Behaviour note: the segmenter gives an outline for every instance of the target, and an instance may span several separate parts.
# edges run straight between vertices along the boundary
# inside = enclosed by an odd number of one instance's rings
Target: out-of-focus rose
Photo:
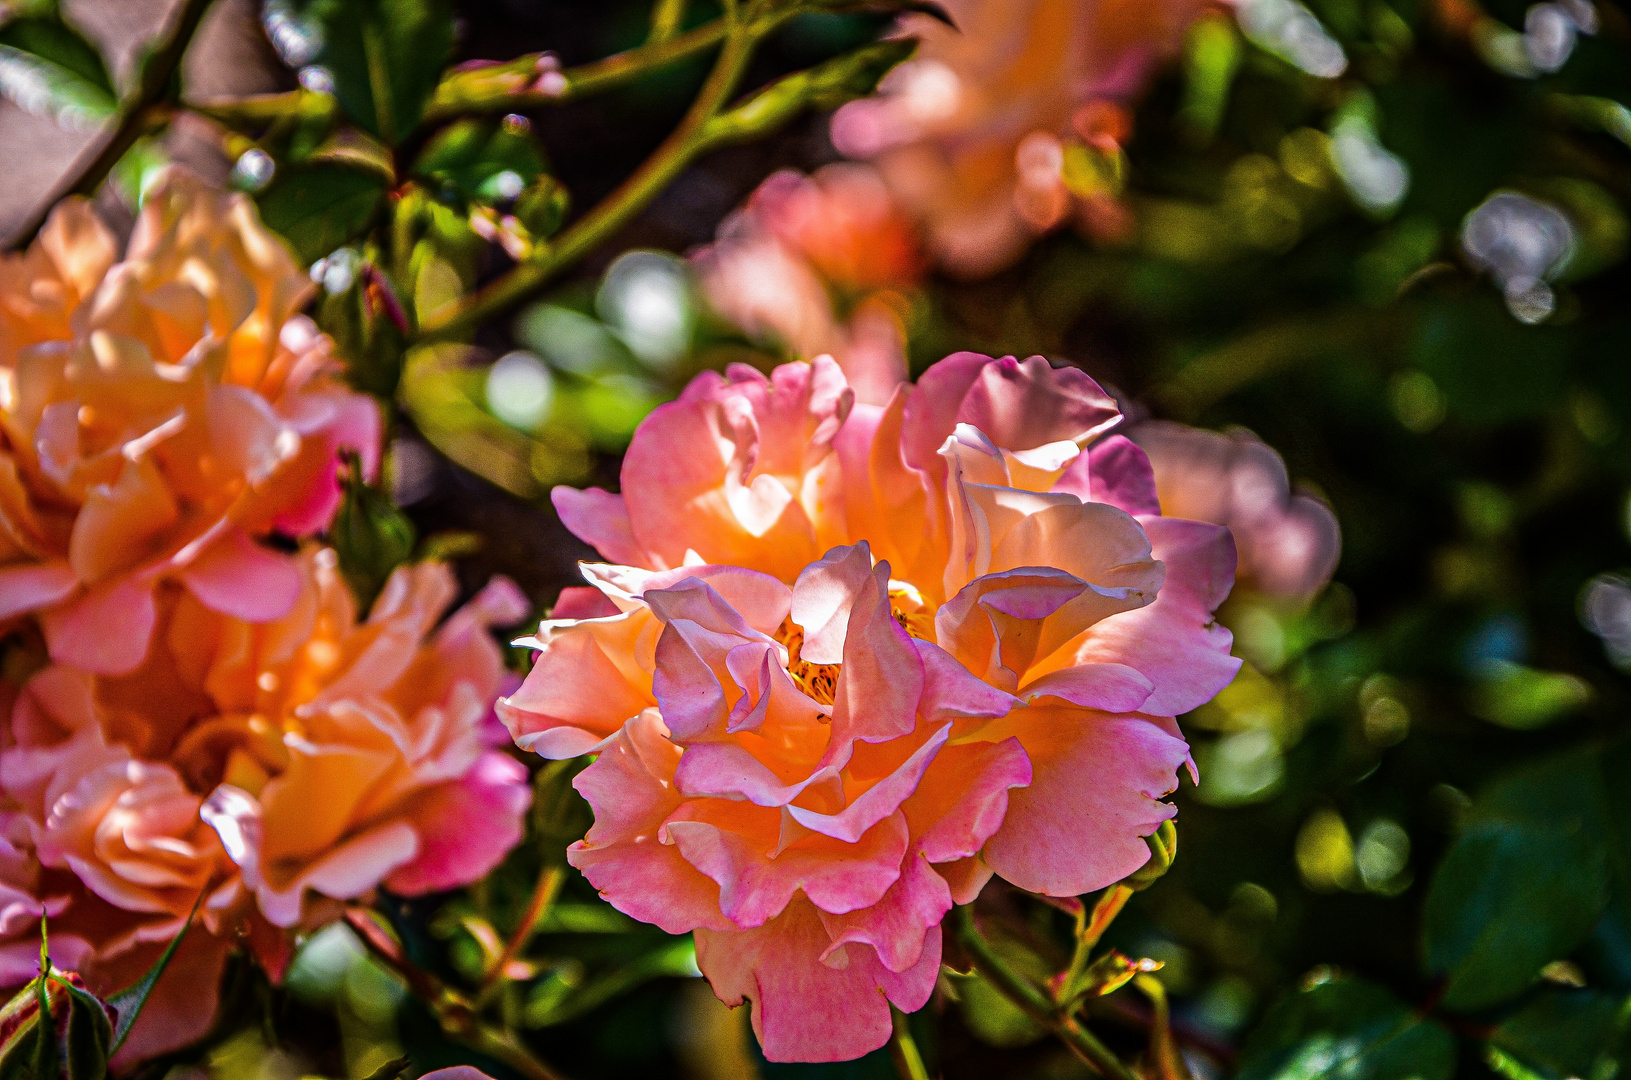
[[[979,277],[1012,263],[1035,237],[1059,224],[1075,209],[1095,231],[1119,232],[1125,227],[1101,170],[1113,168],[1128,131],[1126,106],[1142,93],[1156,64],[1176,51],[1188,26],[1204,7],[1204,0],[949,0],[945,5],[958,30],[916,13],[903,18],[901,29],[922,41],[917,54],[888,75],[876,96],[846,105],[834,116],[831,136],[842,153],[875,161],[896,197],[923,220],[932,255],[954,273]]]
[[[705,292],[714,309],[753,337],[773,339],[796,356],[832,355],[837,360],[860,401],[883,404],[906,374],[899,290],[914,284],[922,269],[916,234],[873,169],[865,165],[843,163],[823,168],[810,177],[788,170],[771,175],[751,196],[746,206],[721,227],[718,240],[694,257]]]
[[[26,823],[13,811],[0,812],[0,858],[0,987],[11,987],[26,982],[38,973],[42,915],[54,921],[70,903],[67,891],[58,887],[64,883],[49,882],[26,840]],[[53,922],[49,945],[53,964],[74,970],[82,964],[90,948],[82,938],[66,933]]]
[[[215,986],[229,948],[246,944],[275,979],[288,959],[287,927],[317,925],[347,901],[381,886],[411,895],[465,884],[490,871],[519,838],[530,793],[524,767],[494,748],[487,717],[507,675],[488,627],[521,619],[526,603],[512,584],[501,578],[443,621],[456,589],[449,569],[429,562],[398,570],[364,621],[326,548],[297,558],[298,594],[287,615],[259,624],[221,614],[175,585],[160,589],[161,630],[141,667],[126,676],[99,676],[55,663],[32,675],[12,706],[0,769],[9,839],[49,877],[43,884],[24,861],[13,874],[23,903],[50,896],[52,929],[88,943],[76,962],[93,989],[106,994],[133,982],[180,929],[202,894],[201,926],[187,938],[120,1059],[132,1061],[184,1045],[208,1029],[217,1000],[199,986]],[[24,927],[26,909],[11,905],[7,917]]]
[[[1340,558],[1340,527],[1328,504],[1309,494],[1292,491],[1284,460],[1254,434],[1239,428],[1222,434],[1164,421],[1145,421],[1132,427],[1128,434],[1149,456],[1161,505],[1165,513],[1224,525],[1233,533],[1239,555],[1238,581],[1261,593],[1303,602],[1328,584]]]
[[[286,614],[300,587],[294,560],[259,542],[271,533],[300,538],[322,529],[338,505],[337,453],[355,448],[370,471],[377,458],[381,421],[376,403],[340,383],[329,340],[295,309],[311,286],[284,245],[261,226],[246,196],[216,192],[191,175],[174,169],[145,203],[125,259],[102,273],[106,237],[79,203],[59,207],[23,269],[39,262],[56,273],[28,292],[13,280],[3,304],[38,296],[76,302],[64,327],[39,314],[25,344],[0,351],[0,622],[36,612],[55,660],[101,674],[126,674],[143,663],[157,618],[156,588],[173,581],[214,611],[256,622]]]
[[[1150,857],[1143,839],[1177,811],[1165,801],[1189,752],[1173,718],[1209,700],[1236,672],[1229,633],[1211,618],[1231,584],[1235,551],[1225,528],[1161,516],[1147,459],[1133,443],[1104,433],[1121,418],[1110,397],[1080,371],[965,353],[946,358],[881,406],[860,405],[832,360],[702,376],[638,430],[622,468],[622,495],[557,488],[554,500],[568,526],[618,564],[583,568],[596,593],[570,592],[532,643],[540,654],[523,687],[499,706],[519,744],[556,758],[600,751],[576,782],[597,813],[594,827],[569,856],[616,907],[674,932],[697,931],[699,964],[727,1004],[752,998],[754,1026],[771,1060],[844,1060],[882,1045],[891,1027],[885,999],[910,1012],[928,999],[938,966],[941,920],[954,902],[970,902],[993,871],[1024,889],[1065,897],[1102,888],[1138,870]]]
[[[490,871],[519,839],[530,794],[524,767],[491,747],[484,722],[506,674],[488,627],[519,621],[528,607],[510,581],[496,578],[475,600],[436,626],[457,591],[453,576],[444,564],[424,563],[396,570],[364,621],[328,550],[324,549],[304,561],[305,585],[291,615],[263,626],[223,618],[185,600],[170,630],[170,647],[221,712],[192,726],[177,743],[173,758],[196,789],[211,791],[201,813],[220,836],[267,919],[280,927],[299,924],[308,893],[341,900],[355,898],[381,885],[410,896],[465,884]]]
[[[98,287],[117,257],[117,241],[96,216],[88,201],[78,196],[66,199],[54,209],[29,249],[16,255],[0,254],[0,366],[8,366],[20,348],[44,342],[72,338],[71,317],[80,304]]]

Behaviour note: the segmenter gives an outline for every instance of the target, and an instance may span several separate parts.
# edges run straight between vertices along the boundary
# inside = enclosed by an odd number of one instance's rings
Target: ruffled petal
[[[1158,724],[1141,716],[1118,716],[1067,706],[1031,705],[992,725],[986,736],[1017,736],[1033,766],[1032,784],[1010,792],[1008,811],[1001,827],[984,846],[983,857],[999,875],[1022,889],[1054,896],[1073,896],[1101,889],[1133,873],[1150,858],[1143,839],[1176,813],[1176,808],[1160,799],[1177,788],[1177,769],[1188,760],[1188,745]]]
[[[801,898],[770,924],[751,930],[697,931],[697,959],[720,1000],[733,1007],[751,1000],[752,1025],[768,1060],[824,1062],[855,1059],[885,1044],[892,1030],[889,1003],[909,1013],[926,1004],[938,973],[941,953],[939,927],[927,931],[918,962],[905,972],[894,973],[882,964],[873,948],[857,942],[831,949],[832,941],[815,908]]]
[[[409,818],[420,838],[417,857],[392,872],[384,884],[397,893],[413,895],[454,888],[478,880],[496,867],[524,834],[524,817],[532,798],[526,767],[502,753],[490,752],[482,755],[462,779],[430,788],[413,796]]]

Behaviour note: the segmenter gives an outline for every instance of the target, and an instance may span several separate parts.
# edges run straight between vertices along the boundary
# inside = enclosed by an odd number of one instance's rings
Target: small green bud
[[[61,1078],[65,1080],[106,1080],[113,1037],[114,1010],[87,990],[76,973],[52,970],[23,987],[0,1011],[0,1080]]]
[[[1144,866],[1124,880],[1124,884],[1135,890],[1146,889],[1167,872],[1175,859],[1177,850],[1177,834],[1173,821],[1163,821],[1156,833],[1144,838],[1151,852],[1151,858]]]

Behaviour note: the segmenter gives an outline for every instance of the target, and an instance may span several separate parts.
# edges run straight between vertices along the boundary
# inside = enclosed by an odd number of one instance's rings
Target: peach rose
[[[1304,492],[1293,492],[1282,457],[1253,434],[1241,428],[1219,433],[1161,421],[1146,421],[1133,426],[1127,434],[1149,455],[1162,508],[1171,514],[1225,525],[1233,533],[1239,554],[1238,580],[1254,591],[1304,602],[1330,582],[1340,556],[1341,540],[1337,519],[1326,502]]]
[[[93,992],[106,996],[134,983],[181,930],[200,895],[204,896],[200,928],[189,935],[117,1060],[127,1063],[184,1046],[204,1034],[213,1021],[217,1000],[196,988],[218,984],[229,950],[242,937],[266,957],[265,937],[216,835],[199,818],[201,799],[168,764],[134,757],[129,747],[109,739],[113,709],[98,700],[98,678],[54,664],[30,677],[9,713],[9,745],[0,756],[0,787],[15,809],[7,816],[12,844],[37,866],[38,887],[47,891],[53,957],[83,975]],[[13,985],[33,976],[39,951],[36,925],[33,964],[8,965],[0,984]]]
[[[756,189],[744,209],[722,224],[717,241],[694,256],[705,294],[716,311],[754,338],[772,339],[796,356],[833,355],[861,401],[882,404],[906,376],[905,343],[895,290],[912,285],[922,270],[916,236],[874,170],[867,166],[845,162],[823,168],[810,177],[787,169],[772,175]]]
[[[858,404],[833,360],[703,376],[638,430],[623,465],[622,494],[556,489],[555,502],[568,526],[618,564],[585,566],[591,591],[569,591],[531,643],[540,653],[522,688],[499,706],[519,744],[553,757],[600,752],[577,782],[597,820],[569,857],[617,908],[674,932],[697,931],[699,965],[727,1004],[752,998],[754,1026],[771,1060],[839,1060],[877,1048],[890,1033],[887,999],[908,1012],[926,1001],[938,971],[941,920],[953,903],[972,901],[992,872],[1027,890],[1065,897],[1100,889],[1135,872],[1150,856],[1143,839],[1177,811],[1165,801],[1189,752],[1173,718],[1209,700],[1237,671],[1229,633],[1211,617],[1231,585],[1235,553],[1226,529],[1162,516],[1145,455],[1124,438],[1104,434],[1121,418],[1109,396],[1078,370],[963,353],[946,358],[881,406]]]
[[[303,537],[324,528],[339,503],[336,458],[341,447],[357,450],[368,470],[375,468],[381,423],[377,404],[340,383],[329,340],[295,310],[310,285],[286,248],[260,225],[246,196],[215,193],[185,171],[173,170],[146,202],[124,261],[112,266],[87,294],[105,236],[86,222],[78,203],[57,209],[42,238],[67,284],[44,293],[77,298],[67,333],[0,355],[0,622],[36,612],[55,660],[101,674],[129,673],[143,662],[157,617],[155,591],[160,582],[176,582],[213,611],[262,622],[288,612],[300,586],[293,559],[259,543],[270,534]]]
[[[517,621],[527,610],[515,587],[502,578],[443,621],[456,587],[446,566],[423,564],[398,570],[364,622],[338,573],[331,550],[298,557],[299,590],[288,614],[261,624],[222,615],[173,584],[159,589],[160,633],[140,668],[125,676],[96,675],[54,663],[32,675],[12,705],[0,770],[9,839],[64,887],[50,894],[53,931],[87,943],[74,963],[99,994],[119,990],[141,976],[202,896],[201,927],[190,934],[121,1056],[129,1062],[183,1046],[208,1030],[217,1000],[197,988],[216,985],[229,949],[246,945],[275,980],[289,957],[288,927],[317,925],[346,901],[383,885],[407,895],[454,887],[484,875],[518,842],[530,796],[525,768],[495,749],[485,721],[506,677],[489,625]],[[19,927],[44,886],[26,877],[26,866],[11,877],[24,897],[4,910]]]
[[[185,601],[170,631],[170,649],[195,663],[190,673],[218,705],[219,715],[193,725],[175,746],[174,759],[198,790],[210,790],[201,815],[217,831],[267,919],[281,927],[301,923],[308,893],[345,901],[382,885],[410,896],[466,884],[488,873],[519,840],[530,795],[525,768],[491,747],[484,722],[505,677],[501,656],[487,629],[523,618],[527,603],[508,579],[496,579],[470,603],[436,626],[457,591],[449,568],[430,562],[397,569],[363,621],[330,551],[322,550],[303,561],[305,585],[291,615],[263,626],[224,618]]]
[[[1126,104],[1141,94],[1156,63],[1175,53],[1188,26],[1204,7],[1202,0],[947,0],[957,30],[917,13],[901,19],[901,31],[921,41],[917,54],[887,75],[878,95],[843,106],[834,117],[831,137],[843,154],[876,162],[897,198],[923,220],[932,254],[951,272],[971,277],[987,275],[1015,261],[1034,238],[1065,219],[1076,199],[1066,181],[1066,150],[1070,145],[1116,155],[1127,134]],[[1088,197],[1077,208],[1114,232],[1121,229],[1112,200]]]
[[[117,258],[117,241],[97,217],[88,200],[77,196],[66,199],[55,207],[27,252],[0,255],[0,366],[9,366],[19,349],[48,341],[69,340],[73,335],[69,320],[83,301],[93,293]]]

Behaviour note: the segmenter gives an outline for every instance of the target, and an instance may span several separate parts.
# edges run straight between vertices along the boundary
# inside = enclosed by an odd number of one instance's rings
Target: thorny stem
[[[428,1005],[446,1034],[505,1063],[531,1080],[564,1080],[561,1076],[533,1056],[509,1030],[496,1030],[482,1019],[475,1004],[462,994],[411,962],[394,939],[379,924],[367,909],[349,906],[344,913],[344,920],[358,935],[372,954],[404,980],[415,997]]]
[[[566,878],[565,869],[558,865],[550,865],[540,873],[527,908],[501,954],[488,969],[477,996],[478,1003],[485,1004],[492,990],[503,982],[506,970],[524,948],[536,929],[555,901]]]
[[[421,322],[419,339],[426,342],[454,337],[520,303],[566,265],[593,249],[624,225],[664,187],[674,179],[707,144],[706,126],[730,97],[742,74],[757,38],[755,33],[736,25],[730,33],[712,71],[684,119],[657,150],[622,185],[569,229],[536,260],[524,262],[478,291],[433,313]]]
[[[21,248],[31,241],[61,194],[93,195],[119,161],[138,139],[160,126],[169,116],[172,109],[164,102],[181,61],[199,26],[211,0],[185,0],[169,37],[147,57],[141,66],[136,87],[121,107],[117,124],[108,140],[88,163],[76,170],[71,183],[41,206],[15,238],[14,245]]]
[[[1065,976],[1058,981],[1057,995],[1061,998],[1070,994],[1078,979],[1090,964],[1092,950],[1096,948],[1104,933],[1134,893],[1133,889],[1123,884],[1118,884],[1106,889],[1089,913],[1085,907],[1078,916],[1075,950]]]
[[[891,1006],[892,1034],[888,1047],[900,1080],[930,1080],[924,1062],[909,1028],[908,1018],[898,1009]]]
[[[961,905],[952,910],[950,921],[953,933],[979,972],[1006,998],[1034,1021],[1054,1033],[1072,1052],[1111,1080],[1138,1080],[1135,1074],[1112,1053],[1101,1041],[1069,1015],[1061,1013],[1051,997],[1007,966],[980,933],[974,921],[971,905]]]

